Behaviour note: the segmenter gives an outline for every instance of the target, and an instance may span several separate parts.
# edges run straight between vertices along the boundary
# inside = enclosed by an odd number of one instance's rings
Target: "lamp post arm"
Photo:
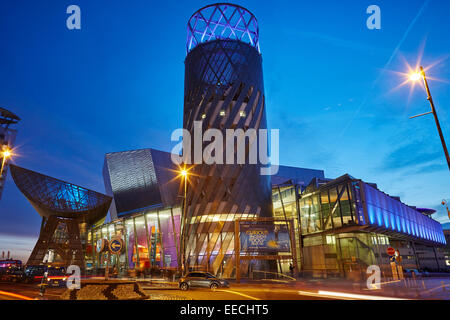
[[[450,158],[448,150],[445,141],[441,128],[439,121],[434,104],[428,84],[425,72],[422,66],[420,68],[422,76],[423,76],[424,84],[428,95],[427,99],[430,103],[432,111],[436,124],[440,138],[444,151],[446,157],[447,163],[449,169],[450,171]]]

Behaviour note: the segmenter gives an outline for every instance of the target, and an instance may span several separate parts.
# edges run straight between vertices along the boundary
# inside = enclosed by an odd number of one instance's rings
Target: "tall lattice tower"
[[[241,129],[246,132],[250,129],[267,129],[262,66],[262,58],[260,53],[258,24],[254,15],[245,8],[231,4],[215,4],[204,7],[193,14],[188,23],[187,54],[185,62],[185,94],[183,127],[194,137],[195,122],[200,121],[202,133],[211,128],[221,130],[225,138],[227,129]],[[271,216],[271,193],[270,176],[264,176],[260,174],[261,163],[249,164],[248,153],[256,142],[246,140],[246,164],[194,164],[189,171],[185,213],[182,228],[185,265],[190,269],[202,269],[227,277],[234,277],[234,220],[240,219]],[[225,142],[223,145],[224,155],[228,150]],[[236,140],[233,147],[236,162]],[[196,152],[192,143],[192,155]]]

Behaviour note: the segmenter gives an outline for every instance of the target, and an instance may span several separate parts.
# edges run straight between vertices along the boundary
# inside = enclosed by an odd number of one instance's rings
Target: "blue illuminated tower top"
[[[259,41],[259,31],[256,17],[248,10],[238,5],[226,3],[219,3],[206,6],[200,9],[193,14],[189,20],[187,29],[188,33],[187,40],[186,49],[188,53],[200,43],[216,40],[238,40],[249,44],[254,47],[260,52]]]

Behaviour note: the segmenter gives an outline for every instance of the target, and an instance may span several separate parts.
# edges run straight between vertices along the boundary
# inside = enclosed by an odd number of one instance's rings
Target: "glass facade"
[[[287,185],[289,186],[277,187],[273,188],[272,193],[273,207],[274,217],[280,219],[293,220],[294,238],[296,244],[296,248],[297,266],[301,266],[301,253],[300,244],[301,239],[299,231],[298,212],[298,205],[297,200],[299,191],[297,187],[293,185]],[[282,265],[278,267],[282,273],[284,269],[288,271],[289,265]]]
[[[441,225],[429,217],[404,204],[397,198],[389,196],[376,188],[375,184],[369,184],[346,175],[334,180],[315,179],[307,186],[288,184],[273,189],[274,217],[294,219],[296,240],[299,245],[297,257],[301,272],[305,275],[328,277],[335,276],[358,279],[369,265],[375,264],[380,266],[383,274],[390,274],[390,262],[385,250],[390,246],[398,247],[403,257],[404,267],[419,268],[427,265],[421,260],[421,253],[415,252],[414,247],[420,247],[427,254],[432,253],[436,245],[446,244]]]
[[[90,230],[87,237],[91,249],[86,251],[87,259],[87,270],[91,270],[93,274],[103,273],[107,265],[108,254],[98,254],[95,249],[96,244],[99,239],[110,239],[116,236],[120,236],[124,241],[124,248],[119,256],[111,255],[110,260],[110,267],[115,267],[121,276],[138,274],[146,276],[152,273],[152,270],[175,270],[178,266],[178,260],[180,229],[181,209],[178,207],[162,210],[156,210],[123,218]]]
[[[306,235],[347,226],[352,226],[358,224],[358,220],[355,213],[357,209],[356,204],[353,200],[352,186],[350,181],[346,181],[332,185],[326,188],[310,192],[307,191],[303,193],[299,202],[301,227],[301,234]]]
[[[349,177],[337,179],[315,190],[308,192],[308,187],[302,195],[300,201],[300,211],[301,231],[302,235],[306,235],[338,228],[358,225],[368,227],[381,233],[397,233],[398,237],[403,237],[440,244],[445,244],[445,238],[440,223],[423,214],[411,207],[377,189],[374,185],[355,180]]]
[[[423,240],[440,244],[446,244],[445,237],[440,223],[393,198],[389,196],[368,184],[364,184],[364,194],[367,205],[368,220],[369,224],[387,230],[414,237]]]

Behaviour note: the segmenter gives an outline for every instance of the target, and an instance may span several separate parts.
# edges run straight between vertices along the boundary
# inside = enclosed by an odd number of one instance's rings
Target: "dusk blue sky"
[[[270,128],[280,129],[280,164],[325,170],[326,177],[335,178],[346,173],[369,182],[376,182],[380,189],[410,205],[437,209],[436,220],[449,222],[440,200],[450,198],[449,189],[450,176],[432,115],[412,120],[408,116],[430,111],[423,88],[418,86],[411,92],[409,84],[394,90],[406,78],[393,71],[407,71],[406,61],[414,67],[423,49],[422,64],[426,67],[439,61],[428,73],[433,79],[430,84],[445,137],[450,143],[450,59],[450,18],[450,2],[439,0],[407,0],[275,1],[254,0],[235,2],[251,10],[258,19],[263,63],[268,124]],[[174,145],[169,139],[173,130],[182,127],[186,25],[189,17],[197,10],[213,1],[156,1],[144,0],[122,1],[79,0],[65,1],[22,1],[6,0],[0,2],[0,106],[11,110],[23,119],[18,126],[15,164],[104,193],[102,170],[104,153],[149,147],[170,151]],[[38,236],[41,218],[18,190],[9,175],[0,205],[0,251],[11,250],[14,256],[26,259]],[[73,3],[81,7],[82,30],[66,29],[66,8]],[[381,30],[368,30],[366,8],[373,3],[381,8]]]

